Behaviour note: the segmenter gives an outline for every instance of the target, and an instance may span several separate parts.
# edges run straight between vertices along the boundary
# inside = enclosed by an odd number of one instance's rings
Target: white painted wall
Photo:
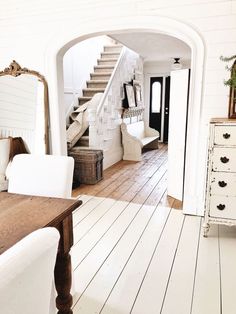
[[[64,114],[62,108],[63,92],[63,83],[57,79],[62,76],[62,69],[56,70],[56,66],[62,64],[63,55],[69,47],[78,42],[76,38],[87,39],[92,34],[101,35],[124,30],[127,32],[131,29],[159,31],[173,35],[191,45],[193,52],[192,58],[197,66],[192,68],[193,85],[196,87],[189,97],[194,109],[190,113],[190,119],[194,121],[191,135],[189,141],[187,172],[191,181],[187,192],[189,201],[185,205],[192,213],[202,213],[204,191],[206,156],[206,148],[209,118],[216,116],[227,116],[228,100],[228,88],[224,87],[222,81],[229,76],[224,64],[218,59],[220,55],[234,55],[236,48],[236,0],[164,0],[138,0],[126,1],[104,0],[84,1],[65,0],[38,1],[15,0],[2,3],[0,15],[0,56],[0,68],[8,66],[11,60],[15,59],[23,66],[37,70],[46,76],[49,83],[52,141],[52,147],[55,154],[66,154]],[[203,79],[201,76],[202,66],[202,49],[200,37],[204,45]],[[201,95],[201,85],[203,89],[203,95]],[[190,34],[190,29],[195,32]],[[58,52],[60,53],[55,60]]]
[[[91,38],[81,42],[75,45],[68,50],[64,56],[63,61],[64,87],[64,92],[65,108],[66,112],[73,101],[77,102],[78,97],[82,96],[82,89],[86,87],[86,81],[90,79],[90,75],[93,71],[93,67],[97,64],[97,59],[99,59],[104,46],[112,43],[112,41],[109,37],[105,36],[100,36]]]

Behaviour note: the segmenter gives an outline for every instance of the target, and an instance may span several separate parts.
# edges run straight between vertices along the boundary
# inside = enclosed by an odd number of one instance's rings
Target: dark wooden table
[[[71,264],[70,249],[73,244],[73,235],[72,212],[83,203],[79,200],[33,196],[29,196],[4,192],[0,192],[0,254],[1,254],[31,232],[44,227],[56,227],[60,233],[60,239],[54,274],[56,288],[58,295],[56,299],[56,305],[58,310],[58,314],[72,314],[71,305],[72,307],[72,295],[70,294],[72,273],[71,275]]]

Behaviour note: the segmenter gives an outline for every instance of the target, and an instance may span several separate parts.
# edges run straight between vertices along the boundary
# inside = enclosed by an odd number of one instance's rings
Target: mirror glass
[[[48,150],[49,143],[48,142],[48,94],[46,81],[38,72],[29,70],[25,68],[21,68],[14,60],[10,66],[3,71],[0,72],[0,137],[22,137],[22,138],[28,147],[30,153],[49,153]]]

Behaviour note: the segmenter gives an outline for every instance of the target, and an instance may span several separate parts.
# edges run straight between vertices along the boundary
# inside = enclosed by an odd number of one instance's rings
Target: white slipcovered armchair
[[[67,198],[71,197],[73,175],[74,163],[74,158],[66,156],[45,155],[19,154],[14,157],[7,174],[9,179],[8,193],[9,192],[30,195],[43,196]]]
[[[54,228],[49,227],[37,230],[27,236],[3,253],[0,257],[0,312],[3,314],[49,314],[50,303],[54,269],[59,239],[59,232]]]
[[[74,158],[66,156],[45,155],[19,154],[14,157],[7,174],[9,181],[8,192],[28,195],[45,196],[63,198],[71,198],[74,164]],[[56,296],[55,287],[53,286],[51,297],[50,313],[56,313],[55,298]],[[72,280],[72,288],[74,284]],[[1,307],[0,312],[1,314]]]

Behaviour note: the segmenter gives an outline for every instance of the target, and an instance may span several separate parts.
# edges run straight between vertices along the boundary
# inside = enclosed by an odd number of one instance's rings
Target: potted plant
[[[236,119],[236,55],[234,55],[230,57],[225,57],[221,56],[220,59],[225,62],[229,62],[233,61],[232,66],[228,66],[227,64],[226,68],[227,70],[231,71],[231,77],[227,80],[223,81],[226,86],[230,86],[229,104],[228,117]]]

